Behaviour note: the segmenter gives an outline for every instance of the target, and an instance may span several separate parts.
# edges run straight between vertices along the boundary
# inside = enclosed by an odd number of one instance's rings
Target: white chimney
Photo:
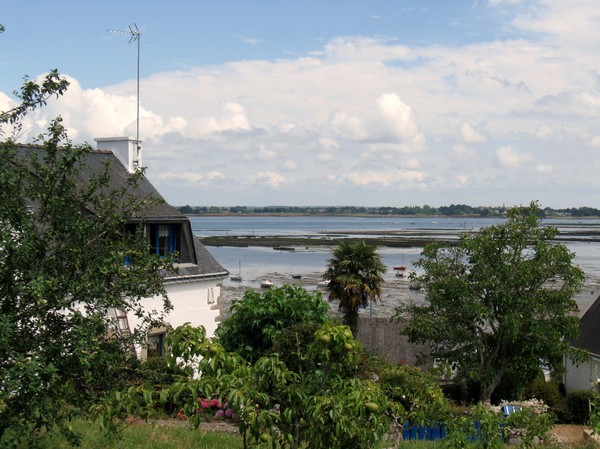
[[[130,173],[134,173],[138,169],[142,167],[142,156],[141,141],[137,142],[134,138],[126,137],[110,137],[108,138],[95,138],[97,145],[97,150],[107,150],[112,151],[115,155],[127,169]]]

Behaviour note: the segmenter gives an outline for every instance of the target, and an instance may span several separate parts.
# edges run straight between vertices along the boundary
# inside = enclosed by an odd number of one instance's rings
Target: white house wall
[[[567,394],[575,390],[585,390],[594,388],[598,388],[592,385],[600,378],[600,356],[595,355],[591,355],[591,359],[578,365],[574,364],[569,358],[566,359],[565,364],[565,387]]]
[[[221,293],[221,285],[213,281],[206,281],[200,280],[175,283],[169,283],[165,284],[166,291],[173,308],[164,320],[166,325],[174,328],[188,322],[195,326],[201,326],[205,328],[207,337],[214,336],[220,314],[220,308],[219,304]],[[144,299],[145,311],[162,310],[162,298],[155,297]],[[129,323],[132,330],[142,323],[136,316],[129,315]],[[137,348],[138,355],[144,358],[145,351]]]

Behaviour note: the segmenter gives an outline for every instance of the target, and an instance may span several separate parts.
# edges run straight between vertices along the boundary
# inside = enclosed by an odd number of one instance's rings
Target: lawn
[[[118,438],[108,436],[101,431],[98,424],[85,421],[78,421],[72,424],[74,429],[84,435],[80,449],[218,449],[238,449],[243,446],[242,437],[237,433],[197,430],[186,426],[166,427],[148,423],[133,425],[126,427]],[[68,442],[59,435],[53,435],[45,441],[45,449],[72,449]]]
[[[198,429],[197,430],[187,426],[164,426],[151,423],[138,423],[125,428],[119,438],[109,437],[102,433],[97,423],[91,423],[87,421],[78,421],[72,424],[74,429],[83,434],[82,449],[201,449],[239,449],[243,447],[242,437],[236,433]],[[442,442],[415,442],[411,441],[400,444],[397,449],[412,449],[443,448]],[[45,441],[44,449],[71,449],[70,444],[58,435],[53,435]],[[564,441],[570,441],[577,444],[561,446],[563,448],[590,448],[592,445],[586,445],[583,441],[570,438],[566,435],[561,435]],[[581,432],[582,426],[568,426],[577,427]],[[386,446],[381,444],[381,448]]]

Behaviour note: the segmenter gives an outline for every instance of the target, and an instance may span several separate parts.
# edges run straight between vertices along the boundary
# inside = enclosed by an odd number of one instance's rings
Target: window
[[[163,357],[165,350],[165,341],[166,333],[162,332],[164,333],[159,333],[148,336],[147,359],[154,356]]]
[[[165,257],[174,252],[180,252],[180,224],[149,224],[149,233],[151,249],[151,252],[160,256],[161,257]]]

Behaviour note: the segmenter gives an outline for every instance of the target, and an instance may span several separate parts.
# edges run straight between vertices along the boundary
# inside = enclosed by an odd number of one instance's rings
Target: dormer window
[[[165,257],[175,252],[180,252],[180,224],[148,224],[149,231],[148,233],[150,240],[151,252],[160,256],[161,257]]]

